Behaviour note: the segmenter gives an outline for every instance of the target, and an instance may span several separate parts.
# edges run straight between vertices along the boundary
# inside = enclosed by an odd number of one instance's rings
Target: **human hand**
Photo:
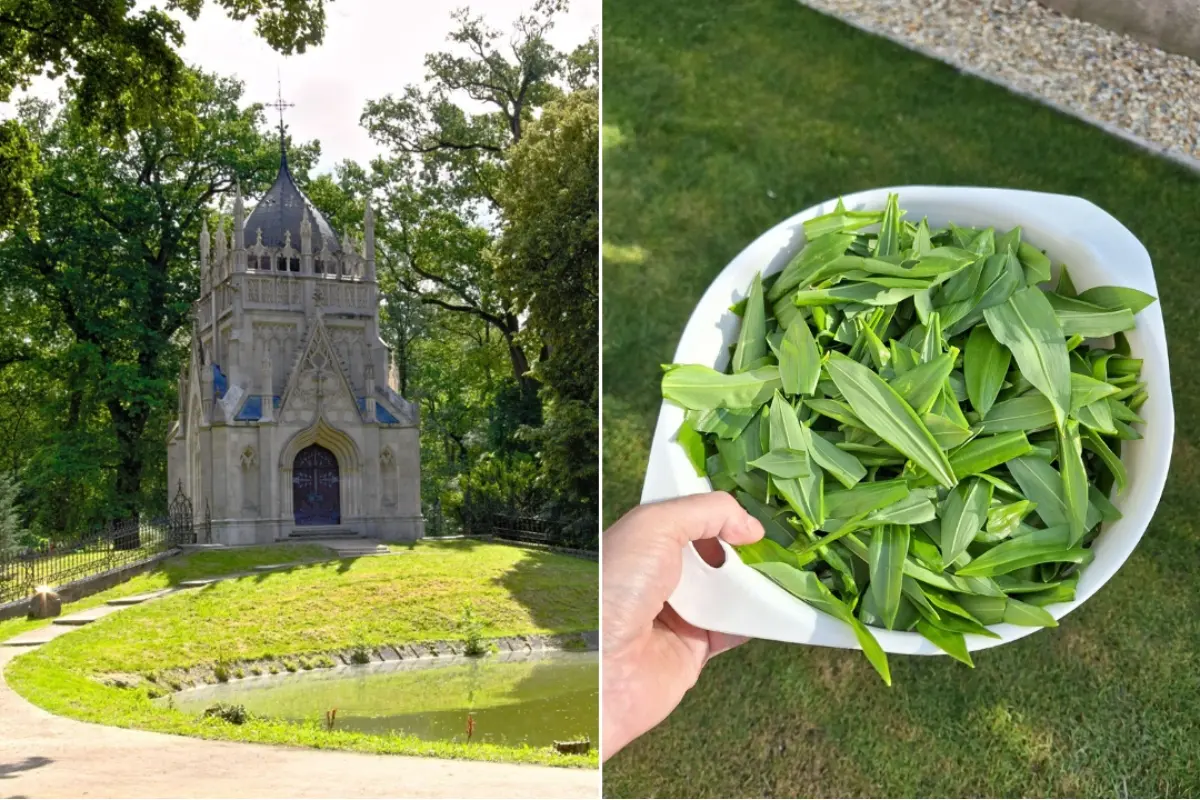
[[[707,563],[718,565],[723,554],[717,537],[731,544],[748,544],[763,538],[763,526],[726,492],[715,492],[639,506],[626,514],[603,534],[603,706],[602,757],[606,759],[666,718],[696,681],[708,659],[743,642],[746,638],[703,630],[685,622],[666,602],[682,576],[682,548],[691,541]]]

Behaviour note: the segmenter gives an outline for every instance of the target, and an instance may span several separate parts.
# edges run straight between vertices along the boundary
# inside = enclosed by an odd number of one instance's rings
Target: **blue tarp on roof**
[[[399,424],[399,420],[394,416],[390,410],[377,400],[376,405],[376,418],[378,422],[386,424]],[[357,397],[357,401],[360,412],[365,412],[366,408],[366,397]]]
[[[243,404],[241,409],[235,418],[238,421],[256,421],[262,418],[262,395],[250,395]],[[273,408],[279,408],[281,401],[281,397],[277,395],[273,397]]]

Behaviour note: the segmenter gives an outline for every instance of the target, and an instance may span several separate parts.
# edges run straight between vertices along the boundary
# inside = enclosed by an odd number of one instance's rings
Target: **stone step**
[[[362,539],[363,537],[356,531],[338,526],[314,526],[294,529],[288,535],[285,540],[342,539]]]
[[[119,606],[109,606],[105,605],[77,612],[54,619],[52,624],[62,626],[80,626],[89,624],[121,609]]]
[[[125,597],[118,598],[107,601],[107,605],[112,606],[130,606],[140,604],[149,600],[152,600],[174,591],[168,588],[152,592]]]

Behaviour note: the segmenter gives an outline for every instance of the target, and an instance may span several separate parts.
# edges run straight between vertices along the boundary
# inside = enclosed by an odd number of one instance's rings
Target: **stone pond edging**
[[[276,658],[224,661],[182,669],[170,669],[138,674],[128,673],[113,673],[95,676],[96,680],[109,686],[128,689],[143,688],[154,698],[191,688],[283,673],[315,672],[329,669],[404,661],[431,661],[436,659],[466,657],[466,643],[462,640],[438,640],[397,645],[385,645],[369,648],[349,648]],[[599,631],[588,631],[580,633],[544,635],[538,634],[480,640],[488,652],[479,658],[495,654],[561,651],[572,652],[594,652],[599,650]]]

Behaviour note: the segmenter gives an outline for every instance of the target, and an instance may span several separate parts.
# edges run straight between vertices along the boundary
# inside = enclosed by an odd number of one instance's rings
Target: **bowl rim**
[[[1110,214],[1085,199],[1074,196],[990,187],[917,185],[870,189],[841,197],[847,209],[882,208],[888,193],[899,193],[901,205],[921,207],[941,202],[989,215],[997,228],[1020,223],[1031,235],[1031,242],[1048,252],[1057,269],[1061,260],[1055,250],[1089,254],[1092,258],[1072,259],[1072,274],[1080,288],[1115,282],[1109,248],[1118,253],[1129,280],[1119,282],[1159,296],[1149,255],[1133,234]],[[701,560],[692,547],[685,547],[683,576],[670,602],[688,622],[714,630],[802,643],[859,648],[848,627],[792,596],[761,574],[746,567],[725,542],[725,567],[713,568]],[[1153,438],[1150,468],[1143,471],[1137,506],[1122,521],[1104,526],[1096,542],[1105,541],[1105,569],[1097,570],[1099,557],[1083,571],[1075,600],[1045,607],[1057,621],[1080,605],[1106,583],[1126,561],[1148,527],[1165,485],[1174,433],[1174,422],[1165,334],[1160,303],[1156,302],[1137,314],[1137,328],[1130,334],[1131,350],[1151,367],[1150,397],[1142,449]],[[675,353],[674,363],[701,363],[721,370],[729,358],[726,346],[697,357],[694,339],[713,339],[713,330],[722,331],[724,345],[736,336],[737,322],[727,310],[732,301],[745,296],[755,270],[766,276],[777,272],[804,243],[802,221],[833,210],[838,198],[832,198],[789,216],[753,240],[714,277],[691,314]],[[682,409],[665,400],[661,404],[643,488],[642,503],[712,489],[708,477],[696,478],[674,436],[683,417]],[[730,621],[736,613],[716,609],[721,583],[745,585],[746,575],[729,577],[744,570],[757,582],[760,600],[803,607],[806,623],[791,631],[764,631],[765,621],[748,625]],[[870,628],[885,651],[916,654],[943,654],[919,633]],[[1002,623],[988,627],[1001,638],[966,635],[967,649],[974,651],[1018,640],[1040,629]],[[1128,488],[1117,505],[1129,504]],[[724,309],[714,326],[713,309]],[[1119,531],[1105,538],[1111,527]]]

